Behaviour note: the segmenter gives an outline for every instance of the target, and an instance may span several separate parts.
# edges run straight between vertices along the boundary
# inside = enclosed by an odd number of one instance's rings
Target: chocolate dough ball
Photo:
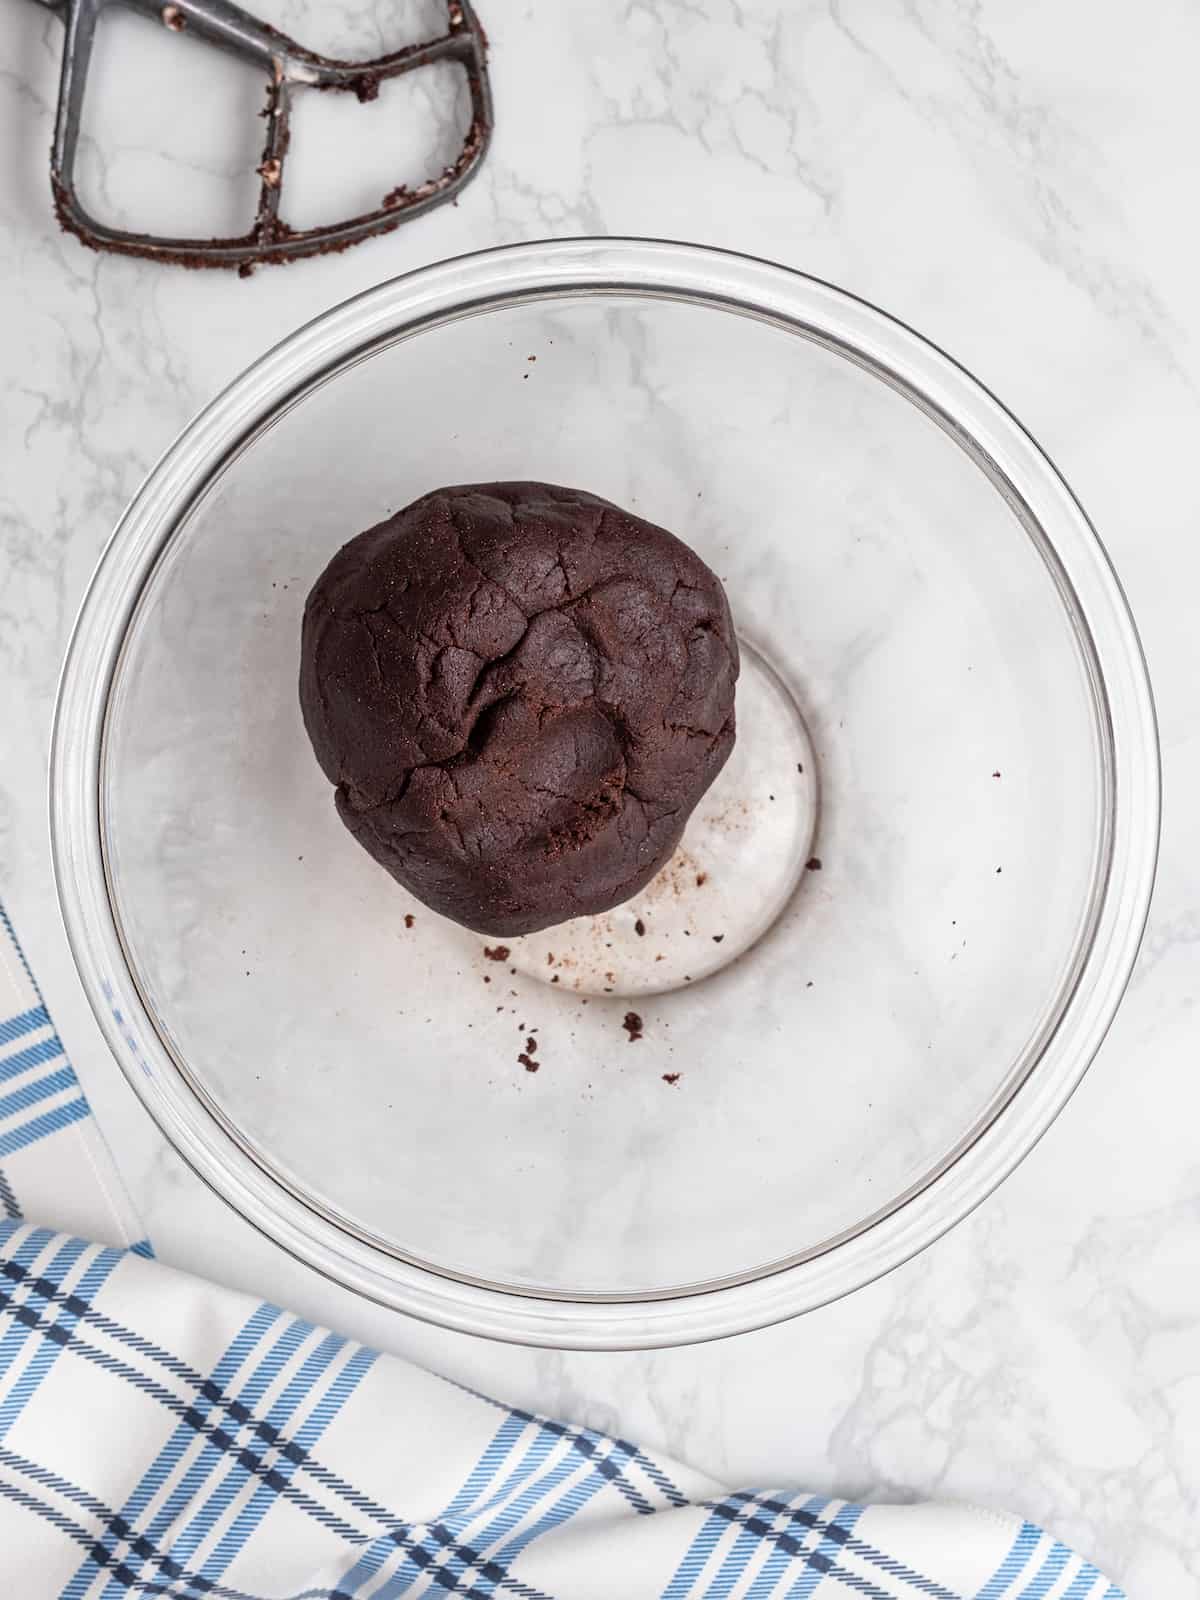
[[[304,721],[322,769],[336,788],[337,811],[353,835],[399,882],[437,912],[484,934],[510,937],[611,908],[640,890],[671,856],[689,816],[733,748],[738,651],[725,595],[715,574],[678,538],[590,494],[539,483],[512,482],[439,489],[351,541],[335,556],[308,596],[303,625],[300,697]]]

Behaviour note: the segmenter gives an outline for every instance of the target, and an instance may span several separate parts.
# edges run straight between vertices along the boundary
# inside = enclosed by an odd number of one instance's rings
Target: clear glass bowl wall
[[[935,1238],[1014,1166],[1063,1104],[1099,1044],[1126,982],[1149,901],[1157,833],[1157,753],[1149,688],[1128,609],[1092,529],[1045,455],[979,383],[911,331],[832,287],[754,260],[682,245],[608,240],[524,246],[449,262],[379,287],[303,329],[252,367],[177,441],[127,512],[95,577],[69,653],[55,732],[52,808],[60,896],[79,969],[117,1059],[182,1154],[246,1217],[322,1271],[396,1307],[479,1333],[552,1344],[639,1345],[716,1336],[792,1314],[854,1288]],[[689,893],[667,926],[708,951],[751,898],[764,912],[726,961],[636,1001],[645,1036],[634,1045],[621,1025],[631,999],[530,959],[489,962],[480,939],[413,903],[343,832],[302,730],[295,693],[300,614],[310,583],[344,540],[439,483],[531,477],[590,489],[678,532],[723,578],[750,661],[742,763],[684,841],[686,878],[712,865],[710,897]],[[815,765],[794,793],[770,775],[788,741],[775,700],[810,739]],[[630,961],[631,915],[586,933]],[[520,1025],[538,1030],[540,1071],[522,1069]]]

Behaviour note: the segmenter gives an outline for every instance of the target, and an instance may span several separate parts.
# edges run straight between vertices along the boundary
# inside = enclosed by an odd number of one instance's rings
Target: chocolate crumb
[[[532,1034],[527,1036],[526,1041],[526,1052],[531,1056],[537,1053],[537,1040]]]
[[[799,774],[803,774],[804,770],[802,763],[797,763],[797,771]]]
[[[678,1072],[671,1072],[662,1074],[663,1081],[674,1086],[680,1080],[681,1074]]]
[[[535,354],[530,354],[527,358],[528,362],[532,363],[536,362],[537,358]]]
[[[816,856],[811,856],[806,863],[807,870],[812,871],[818,871],[822,870],[822,859]]]
[[[713,942],[718,944],[722,942],[725,936],[723,935],[718,935],[712,936]]]
[[[1001,778],[1001,771],[997,770],[992,773],[993,779],[997,779]]]
[[[415,919],[413,914],[409,913],[405,914],[404,921],[406,929],[411,929],[414,925]]]
[[[507,961],[511,953],[509,946],[501,944],[494,947],[484,947],[483,952],[486,959],[497,962]]]
[[[706,883],[708,875],[705,872],[697,873],[696,880],[696,886],[701,887]]]
[[[998,875],[1002,872],[1002,868],[998,865],[995,870],[996,874]]]
[[[539,1069],[539,1064],[535,1061],[527,1054],[523,1052],[518,1056],[518,1063],[524,1066],[525,1070],[530,1073],[536,1073]]]
[[[492,980],[490,976],[484,974],[483,978],[484,984],[490,984]]]
[[[558,984],[560,980],[558,974],[555,974],[551,979],[551,984]]]
[[[810,988],[814,986],[813,980],[808,980],[806,984],[806,988]]]
[[[638,1042],[643,1036],[643,1021],[639,1014],[631,1011],[626,1013],[622,1024],[629,1036],[629,1043]]]
[[[774,802],[775,798],[774,794],[768,794],[769,801]]]
[[[552,966],[554,962],[554,956],[552,952],[547,952],[546,964]]]
[[[640,937],[644,937],[646,932],[645,922],[639,917],[634,923],[635,933]]]

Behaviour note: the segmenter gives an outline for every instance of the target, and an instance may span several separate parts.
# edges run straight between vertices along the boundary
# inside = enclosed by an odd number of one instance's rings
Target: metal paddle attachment
[[[389,230],[456,195],[477,170],[492,134],[492,110],[486,65],[486,38],[469,0],[446,0],[446,31],[435,38],[410,45],[372,61],[348,61],[320,56],[225,0],[39,0],[63,17],[65,41],[51,160],[51,184],[56,213],[62,226],[90,247],[194,267],[235,268],[245,276],[256,266],[342,249]],[[154,19],[181,37],[221,48],[262,69],[266,78],[266,135],[258,171],[261,182],[257,210],[250,232],[238,237],[203,239],[169,238],[115,229],[93,218],[80,201],[75,181],[77,147],[88,68],[100,12],[112,3]],[[461,64],[468,83],[472,118],[455,161],[415,186],[401,184],[386,194],[376,209],[344,221],[305,230],[293,230],[279,216],[287,158],[292,95],[298,89],[348,92],[364,103],[377,97],[382,82],[443,60]]]

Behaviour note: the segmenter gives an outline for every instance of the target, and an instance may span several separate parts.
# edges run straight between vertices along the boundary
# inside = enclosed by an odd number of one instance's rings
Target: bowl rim
[[[165,451],[120,518],[93,573],[71,635],[58,688],[51,739],[50,824],[56,887],[70,948],[89,1002],[113,1055],[162,1132],[202,1180],[259,1230],[325,1276],[382,1303],[455,1330],[541,1346],[606,1349],[647,1348],[721,1337],[776,1322],[831,1301],[894,1268],[931,1243],[984,1199],[1035,1145],[1074,1091],[1108,1031],[1130,977],[1148,914],[1157,860],[1161,799],[1160,756],[1153,699],[1142,647],[1123,590],[1096,532],[1049,457],[987,387],[931,341],[868,302],[820,279],[750,255],[675,241],[608,237],[534,241],[455,256],[395,277],[334,306],[269,349],[208,404]],[[1104,860],[1090,930],[1058,1011],[1027,1067],[938,1165],[874,1217],[808,1253],[730,1282],[621,1298],[549,1296],[457,1276],[395,1253],[339,1219],[264,1164],[162,1037],[123,943],[104,844],[103,789],[109,709],[136,607],[163,553],[205,490],[264,429],[328,377],[392,343],[465,316],[528,300],[618,294],[678,300],[758,318],[834,351],[896,390],[935,422],[986,475],[1043,554],[1080,644],[1102,742]]]

